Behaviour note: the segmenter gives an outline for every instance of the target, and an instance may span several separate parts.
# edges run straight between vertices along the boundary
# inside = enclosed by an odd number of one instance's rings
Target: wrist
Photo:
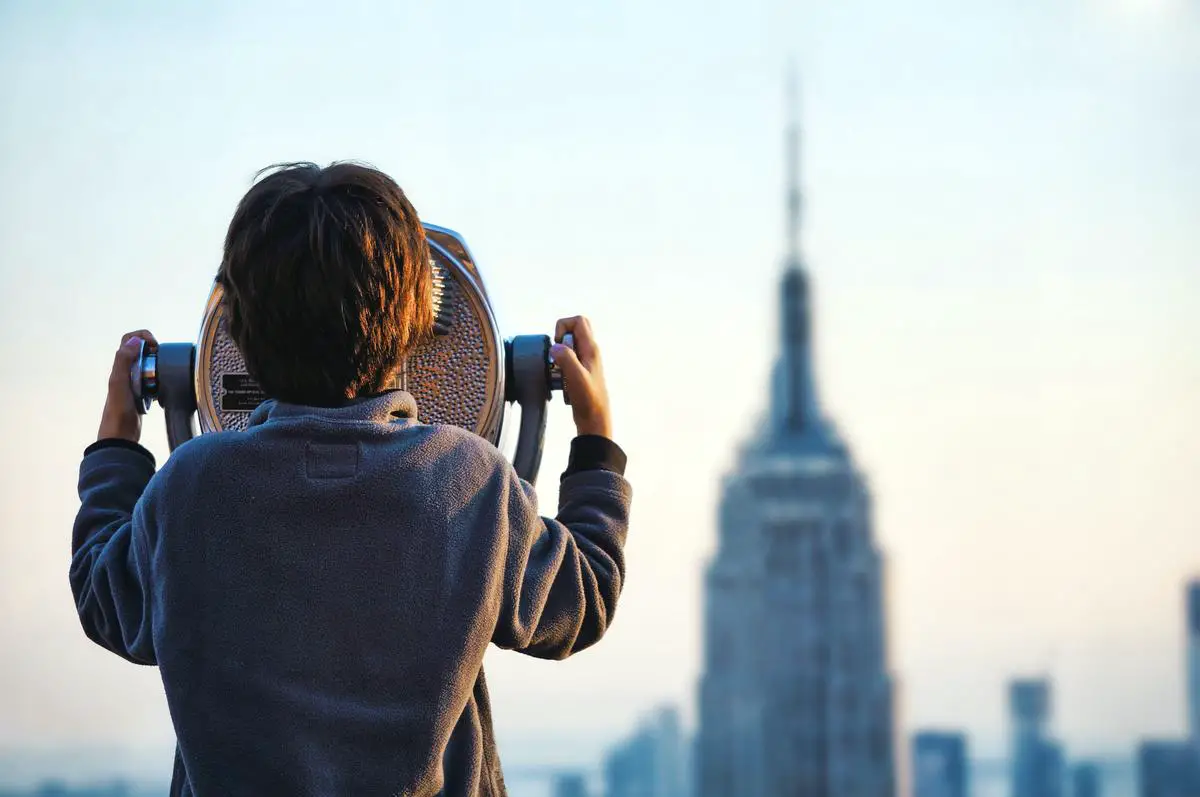
[[[97,441],[106,440],[122,440],[136,444],[140,443],[140,430],[135,428],[131,429],[127,424],[117,423],[105,420],[100,425],[97,435]]]
[[[117,440],[135,444],[140,444],[140,437],[133,435],[105,432],[102,428],[96,437],[96,441]]]
[[[575,423],[577,435],[582,436],[597,436],[612,439],[612,426],[611,419],[605,414],[590,415],[576,418]]]

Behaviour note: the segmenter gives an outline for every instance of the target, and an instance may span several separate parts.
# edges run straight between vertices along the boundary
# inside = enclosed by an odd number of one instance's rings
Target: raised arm
[[[156,471],[153,456],[139,444],[142,419],[136,410],[128,374],[143,341],[150,346],[157,345],[153,335],[143,329],[124,336],[114,359],[97,441],[85,451],[79,474],[78,490],[81,503],[73,529],[70,582],[80,620],[86,635],[98,644],[127,659],[142,664],[156,664],[152,641],[150,559],[146,502],[141,500]]]
[[[555,519],[539,518],[534,490],[510,471],[503,505],[509,532],[500,619],[493,642],[542,658],[564,658],[599,641],[612,621],[625,576],[624,546],[628,528],[631,490],[624,476],[626,456],[611,440],[611,415],[599,348],[587,319],[579,316],[557,321],[552,356],[563,372],[578,434],[572,444],[568,467],[560,484],[559,511]],[[569,333],[575,340],[574,350],[560,343]]]

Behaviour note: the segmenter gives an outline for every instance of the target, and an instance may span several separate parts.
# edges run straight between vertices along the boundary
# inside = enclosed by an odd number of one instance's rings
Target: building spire
[[[818,422],[815,391],[811,366],[810,307],[807,277],[804,270],[800,245],[801,221],[801,194],[799,182],[799,137],[798,91],[795,69],[790,64],[786,78],[787,92],[786,160],[787,236],[783,278],[780,287],[780,317],[781,349],[775,377],[774,398],[776,426],[786,435],[793,436],[816,431]]]
[[[787,90],[786,104],[787,112],[786,144],[787,196],[787,266],[789,268],[800,268],[801,193],[799,176],[800,158],[799,93],[797,82],[796,70],[793,62],[789,62],[786,78]]]

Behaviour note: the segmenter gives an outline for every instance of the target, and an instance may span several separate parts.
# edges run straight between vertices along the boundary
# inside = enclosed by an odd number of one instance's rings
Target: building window
[[[839,560],[843,562],[848,562],[855,550],[854,541],[854,530],[850,523],[843,521],[839,521],[834,526],[833,530],[834,540],[834,544]]]
[[[854,582],[855,600],[857,607],[860,611],[867,608],[871,605],[871,597],[870,580],[866,574],[860,574],[855,577]]]
[[[803,566],[803,554],[800,540],[785,526],[775,526],[768,529],[767,571],[770,575],[795,578]]]

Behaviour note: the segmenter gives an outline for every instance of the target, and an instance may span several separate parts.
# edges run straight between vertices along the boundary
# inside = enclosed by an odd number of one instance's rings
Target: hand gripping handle
[[[551,339],[544,335],[516,336],[506,343],[506,400],[517,402],[522,410],[513,465],[519,476],[531,484],[535,484],[542,457],[548,405],[554,390],[560,390],[567,401],[566,386],[559,368],[552,363],[550,356]],[[569,339],[564,341],[568,346],[573,344]]]
[[[156,400],[163,407],[166,423],[169,449],[173,451],[180,445],[195,436],[194,418],[196,403],[193,375],[195,346],[189,343],[160,344],[156,351],[147,351],[144,343],[131,369],[131,385],[138,411],[143,414],[148,412],[151,402]]]

